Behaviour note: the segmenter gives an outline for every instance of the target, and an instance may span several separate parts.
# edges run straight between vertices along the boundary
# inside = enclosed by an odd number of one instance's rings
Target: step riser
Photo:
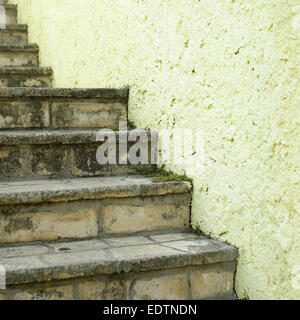
[[[0,73],[0,87],[34,87],[38,88],[47,87],[51,87],[51,77],[46,75],[37,76],[35,75],[28,75],[8,74],[10,75]],[[16,118],[16,123],[18,123],[18,121]],[[1,110],[0,113],[1,115]]]
[[[0,180],[4,181],[9,180],[59,178],[91,177],[98,176],[105,176],[123,174],[135,174],[138,167],[144,167],[141,165],[125,165],[111,164],[99,165],[96,158],[97,150],[102,143],[88,143],[86,144],[72,144],[68,145],[52,144],[32,145],[0,146]],[[149,141],[149,163],[151,163],[151,157],[150,153],[151,147]],[[145,165],[145,167],[150,167],[150,165]],[[119,163],[118,158],[116,163]],[[129,144],[128,149],[131,148]]]
[[[129,273],[125,273],[118,275],[76,279],[63,281],[38,283],[27,285],[9,286],[6,291],[0,291],[0,300],[42,300],[190,300],[213,299],[234,299],[234,294],[233,290],[234,282],[234,275],[236,267],[234,262],[221,263],[194,267],[179,268],[175,268],[163,271],[159,270],[150,272]]]
[[[17,24],[17,11],[16,7],[12,7],[8,5],[9,6],[4,6],[5,8],[6,23],[7,25],[12,24]]]
[[[0,98],[0,129],[32,129],[51,128],[55,129],[66,128],[107,128],[118,127],[120,121],[125,121],[127,116],[127,99],[106,101],[102,99],[63,99],[43,101],[36,99],[25,100],[21,101],[15,100],[5,100],[5,98]]]
[[[36,52],[24,52],[12,51],[14,52],[0,50],[0,67],[38,67],[38,53]]]
[[[109,235],[114,235],[133,234],[138,232],[177,229],[183,230],[189,228],[190,205],[191,197],[189,193],[172,195],[145,197],[137,197],[121,199],[114,198],[99,200],[89,200],[47,204],[34,205],[4,206],[0,206],[0,244],[18,243],[40,241],[55,241],[59,239],[71,239],[75,240],[89,238],[97,238]]]
[[[27,44],[27,31],[9,30],[1,30],[0,28],[0,46],[15,46],[20,45],[22,46]]]

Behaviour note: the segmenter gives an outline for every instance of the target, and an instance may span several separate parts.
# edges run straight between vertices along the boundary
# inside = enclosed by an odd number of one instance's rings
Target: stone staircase
[[[136,174],[136,169],[146,165],[99,165],[96,160],[97,149],[103,142],[97,141],[97,129],[117,127],[122,119],[127,121],[128,89],[51,89],[52,68],[39,68],[38,47],[27,43],[27,25],[17,25],[17,7],[4,0],[0,0],[0,4],[5,5],[8,27],[0,32],[0,265],[6,269],[6,290],[0,290],[0,300],[69,299],[232,299],[237,252],[234,247],[193,233],[190,228],[191,183],[174,181],[154,183],[151,179]],[[117,132],[118,141],[129,134],[129,129]],[[150,146],[154,143],[150,133],[146,138]]]

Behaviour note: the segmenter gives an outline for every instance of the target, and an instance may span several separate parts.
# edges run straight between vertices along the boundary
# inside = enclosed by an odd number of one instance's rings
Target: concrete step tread
[[[100,130],[94,129],[76,129],[74,130],[70,129],[68,130],[36,130],[0,131],[0,145],[14,145],[27,144],[31,145],[38,144],[81,144],[92,143],[97,142],[97,137],[100,131],[104,136],[106,132],[112,132],[110,131],[105,131],[105,129]],[[150,139],[151,133],[147,131],[135,129],[134,132],[139,133],[142,135],[147,135]],[[118,137],[122,135],[126,135],[131,131],[115,131],[115,133]]]
[[[0,46],[0,52],[38,52],[39,50],[39,49],[38,45],[34,44],[30,44],[28,45],[20,45],[16,46],[8,45]]]
[[[15,87],[10,88],[0,88],[0,98],[4,97],[15,98],[33,97],[44,98],[55,98],[59,97],[64,98],[104,98],[117,97],[126,98],[128,95],[128,88],[117,89],[101,88],[90,88],[86,89],[80,88],[37,88]]]
[[[186,193],[191,191],[191,183],[174,181],[166,182],[153,183],[151,178],[147,178],[138,175],[134,176],[117,176],[70,179],[62,179],[44,180],[0,182],[0,205],[23,204],[30,204],[46,202],[61,202],[91,199],[120,198],[142,196],[140,197],[151,196],[160,196],[170,194]]]
[[[86,277],[104,274],[116,274],[132,272],[141,272],[191,266],[196,266],[235,261],[237,257],[237,249],[232,246],[219,241],[197,236],[192,233],[177,233],[157,234],[142,236],[120,237],[114,237],[96,240],[88,240],[76,242],[46,243],[41,243],[0,247],[0,264],[6,268],[6,281],[8,285]]]
[[[26,24],[6,24],[5,29],[0,29],[1,32],[4,32],[8,30],[21,31],[27,31],[28,29],[28,25]]]
[[[11,4],[5,3],[0,5],[2,6],[6,9],[17,9],[17,5],[15,4]]]
[[[52,68],[50,67],[44,67],[40,68],[36,67],[0,67],[0,74],[11,75],[15,74],[18,75],[49,75],[49,76],[53,74]]]

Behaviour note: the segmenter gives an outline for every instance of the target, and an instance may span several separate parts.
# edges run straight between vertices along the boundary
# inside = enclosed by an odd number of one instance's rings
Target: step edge
[[[19,264],[18,269],[8,268],[6,273],[7,281],[7,285],[12,285],[33,283],[40,282],[61,281],[71,279],[75,279],[93,276],[107,275],[138,272],[146,272],[160,270],[165,270],[178,268],[193,267],[205,265],[210,265],[224,263],[236,263],[238,256],[238,249],[230,245],[214,240],[206,240],[220,243],[216,248],[208,250],[203,250],[199,252],[185,251],[187,252],[181,252],[174,250],[174,253],[166,255],[152,255],[141,257],[129,257],[120,259],[116,258],[112,259],[100,259],[83,263],[72,263],[71,260],[69,264],[63,263],[64,264],[49,265],[37,268],[33,267],[22,268]],[[48,255],[45,254],[40,257]]]
[[[82,200],[101,200],[111,198],[121,198],[144,197],[163,196],[171,194],[179,194],[190,193],[192,189],[192,184],[187,181],[174,181],[153,183],[149,177],[149,182],[140,182],[138,181],[134,183],[126,185],[117,185],[112,187],[108,184],[94,187],[83,186],[57,189],[39,190],[8,192],[0,194],[0,206],[13,205],[48,203],[54,203],[75,201]],[[144,180],[145,178],[141,176],[131,176],[131,178],[137,177]],[[122,176],[117,176],[116,178],[122,178]],[[100,177],[98,181],[102,181]],[[87,180],[88,178],[81,178]],[[81,179],[72,179],[77,180]]]
[[[5,29],[0,29],[0,32],[11,31],[27,31],[28,29],[28,25],[26,24],[6,24]]]
[[[107,135],[111,133],[115,133],[117,140],[122,136],[126,136],[133,132],[151,138],[151,134],[155,131],[149,131],[134,129],[135,130],[119,131],[115,131],[107,129],[79,129],[75,130],[71,129],[67,129],[63,130],[59,129],[47,129],[43,130],[6,130],[0,131],[0,146],[25,145],[36,145],[49,144],[54,145],[58,144],[62,145],[77,144],[86,144],[95,143],[99,141],[98,137],[100,133],[103,138]]]
[[[39,68],[29,67],[0,67],[0,75],[5,75],[9,74],[16,75],[42,75],[49,76],[53,75],[53,71],[51,67],[43,67]]]
[[[2,87],[4,88],[0,88],[0,98],[23,98],[27,97],[29,98],[33,97],[48,98],[83,98],[100,98],[115,97],[128,98],[129,88],[40,88],[12,87],[8,88]]]
[[[39,46],[35,44],[31,44],[29,45],[20,45],[16,46],[8,45],[0,46],[0,52],[39,52]]]

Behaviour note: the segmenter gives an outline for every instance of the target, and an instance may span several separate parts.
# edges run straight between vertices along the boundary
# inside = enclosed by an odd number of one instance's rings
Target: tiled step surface
[[[129,234],[146,231],[177,229],[181,230],[189,228],[191,193],[191,185],[187,182],[175,182],[153,183],[151,179],[138,176],[120,176],[116,177],[40,181],[0,182],[0,244],[7,243],[42,241],[52,241],[64,238],[75,239],[101,237],[108,235]]]
[[[145,236],[139,236],[72,242],[31,244],[20,246],[0,247],[0,264],[6,268],[7,290],[0,291],[0,298],[5,299],[77,299],[82,300],[93,299],[162,299],[224,299],[233,298],[233,282],[237,250],[229,245],[203,237],[199,237],[189,233],[149,234]]]
[[[4,7],[5,11],[6,20],[6,24],[17,24],[17,6],[13,4],[7,4],[5,1],[4,3],[0,3],[0,5]]]
[[[51,68],[41,68],[19,67],[10,67],[6,68],[0,68],[0,87],[35,87],[40,88],[47,87],[51,87],[52,73],[53,73]]]
[[[81,130],[58,130],[54,131],[0,131],[0,181],[17,179],[60,178],[89,177],[96,176],[104,176],[136,173],[136,168],[144,166],[151,168],[151,159],[154,159],[151,150],[157,150],[156,140],[151,138],[150,133],[144,132],[140,134],[145,136],[144,145],[148,152],[147,164],[143,165],[130,163],[120,164],[120,157],[124,160],[128,159],[127,152],[120,156],[118,147],[121,138],[126,140],[129,134],[133,133],[129,131],[117,132],[113,132],[116,136],[116,145],[114,149],[116,153],[116,157],[115,164],[99,164],[97,160],[97,152],[102,152],[99,148],[104,142],[99,140],[99,131],[104,137],[107,131]],[[128,142],[127,151],[136,143]]]
[[[5,29],[0,29],[0,46],[15,46],[19,45],[22,46],[27,45],[28,41],[27,34],[27,25],[7,25]]]
[[[39,49],[38,46],[33,44],[34,45],[14,46],[0,46],[0,68],[3,67],[38,67],[39,63],[38,58]]]
[[[75,89],[33,88],[0,88],[0,129],[28,129],[51,128],[55,129],[64,128],[111,128],[119,125],[119,121],[128,119],[127,118],[128,89]]]

